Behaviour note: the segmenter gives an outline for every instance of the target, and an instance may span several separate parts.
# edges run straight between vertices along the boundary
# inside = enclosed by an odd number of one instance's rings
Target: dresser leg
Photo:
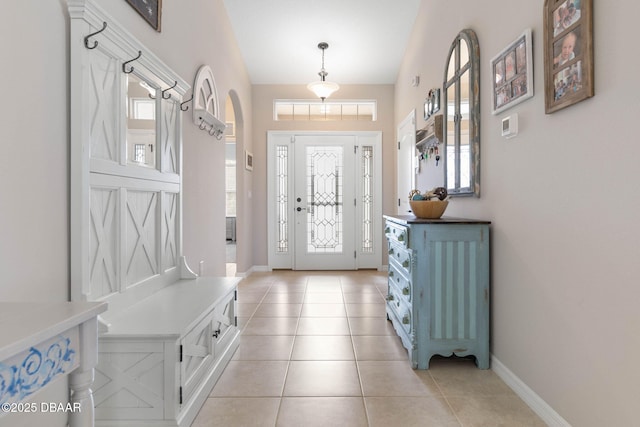
[[[479,369],[489,369],[490,365],[489,356],[480,356],[476,355],[476,364]]]
[[[80,365],[74,372],[69,375],[69,386],[72,393],[70,401],[73,409],[69,415],[69,427],[94,427],[94,402],[93,393],[91,389],[94,379],[94,369],[97,364],[98,343],[97,332],[97,319],[93,318],[84,323],[80,324]]]
[[[94,427],[94,401],[91,386],[94,380],[94,370],[90,369],[89,371],[77,372],[72,373],[69,377],[70,388],[72,392],[70,403],[73,407],[69,414],[69,427]]]

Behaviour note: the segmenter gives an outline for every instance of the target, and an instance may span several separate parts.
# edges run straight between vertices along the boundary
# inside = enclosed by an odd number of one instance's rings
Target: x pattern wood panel
[[[163,100],[163,113],[162,124],[164,128],[162,134],[163,143],[162,144],[165,169],[163,172],[178,173],[177,162],[177,150],[176,127],[177,117],[179,109],[177,102],[170,100]]]
[[[89,84],[91,88],[89,99],[92,114],[90,126],[91,157],[108,160],[117,161],[117,154],[115,137],[117,126],[117,104],[118,96],[117,61],[113,58],[105,56],[103,53],[97,52],[96,57],[91,63]]]
[[[176,266],[177,262],[176,231],[177,224],[176,219],[178,196],[176,193],[166,193],[165,197],[163,219],[164,230],[163,259],[163,265],[165,269]]]
[[[127,283],[131,285],[158,273],[158,264],[156,244],[156,214],[158,194],[154,192],[130,191],[127,194],[127,246],[126,250],[127,258]]]
[[[224,336],[226,331],[231,325],[235,324],[235,315],[233,309],[234,305],[234,300],[232,299],[224,305],[221,304],[215,307],[213,314],[213,327],[215,331],[218,331],[218,338],[220,339]]]
[[[105,407],[119,407],[155,409],[161,416],[163,411],[164,391],[164,383],[157,378],[162,378],[164,367],[163,353],[158,352],[122,353],[109,353],[101,352],[96,370],[96,378],[94,398],[96,408]]]
[[[90,236],[91,242],[91,270],[90,274],[91,292],[90,299],[94,300],[118,291],[116,255],[117,239],[116,215],[117,209],[117,190],[111,189],[95,189],[91,190],[91,218],[92,232]]]
[[[201,330],[190,334],[185,337],[183,347],[183,354],[184,372],[186,380],[185,384],[191,382],[193,376],[204,361],[211,353],[211,328],[209,323]]]

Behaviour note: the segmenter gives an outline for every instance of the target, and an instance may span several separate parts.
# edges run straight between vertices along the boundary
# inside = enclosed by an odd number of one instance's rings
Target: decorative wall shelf
[[[427,121],[426,126],[416,132],[416,148],[422,153],[431,148],[435,147],[443,142],[443,117],[442,113],[437,115],[432,115]]]
[[[199,68],[194,84],[193,109],[193,122],[202,130],[207,131],[210,135],[214,136],[219,140],[223,137],[226,126],[226,124],[218,118],[219,112],[218,96],[214,77],[211,69],[208,65],[204,65]]]

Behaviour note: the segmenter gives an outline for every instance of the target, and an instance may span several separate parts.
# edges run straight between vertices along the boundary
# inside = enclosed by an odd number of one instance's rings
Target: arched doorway
[[[226,251],[226,275],[232,277],[236,275],[237,269],[237,209],[238,205],[237,200],[237,157],[236,153],[237,141],[237,124],[234,106],[231,96],[227,94],[225,108],[225,120],[227,127],[225,134],[225,203],[226,231],[225,235],[226,243],[225,247]]]
[[[227,227],[226,238],[226,264],[227,276],[244,276],[251,263],[250,255],[250,245],[246,245],[246,237],[250,231],[251,225],[248,219],[246,193],[251,190],[251,183],[244,166],[244,150],[245,152],[242,110],[238,94],[232,90],[228,93],[225,103],[225,121],[227,125],[225,136],[225,185],[226,201],[225,206]]]

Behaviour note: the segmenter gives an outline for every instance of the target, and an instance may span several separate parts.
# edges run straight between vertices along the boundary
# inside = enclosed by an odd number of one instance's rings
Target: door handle
[[[298,207],[297,206],[296,211],[297,211],[299,212],[303,210],[306,210],[306,208]]]

